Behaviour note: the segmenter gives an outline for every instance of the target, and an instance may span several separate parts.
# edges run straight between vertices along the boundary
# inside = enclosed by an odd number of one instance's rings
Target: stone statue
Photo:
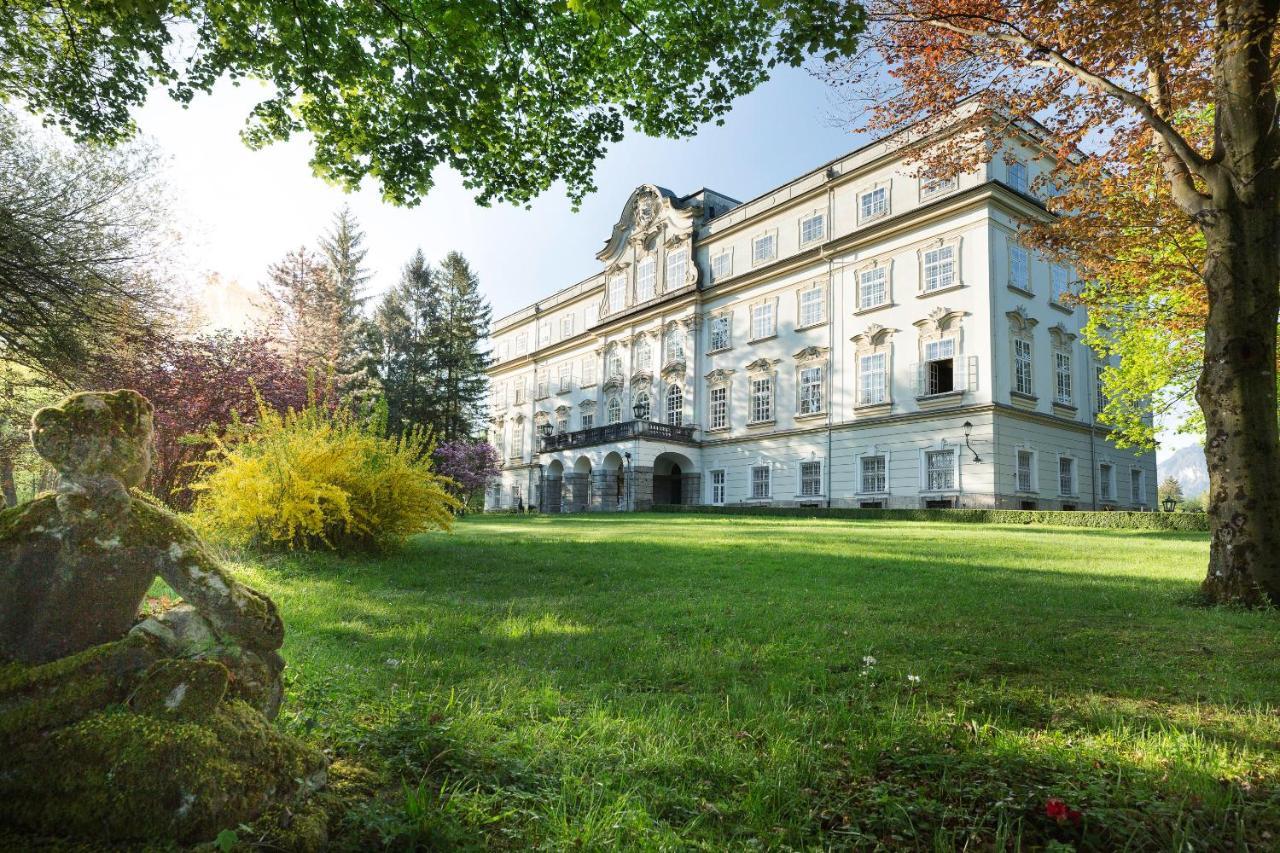
[[[234,580],[183,520],[130,490],[142,484],[151,463],[152,407],[137,391],[81,392],[34,414],[31,436],[35,449],[60,474],[56,491],[0,513],[0,745],[15,761],[16,772],[0,774],[0,823],[38,820],[30,829],[50,829],[38,821],[55,818],[57,831],[74,833],[82,829],[107,841],[128,836],[131,821],[150,834],[157,828],[112,800],[122,783],[114,753],[127,750],[139,785],[176,803],[166,835],[185,840],[254,818],[276,801],[322,783],[325,763],[316,751],[277,732],[270,724],[281,701],[283,623],[273,601]],[[163,578],[185,603],[162,614],[140,621],[138,609],[156,576]],[[203,783],[175,776],[168,764],[185,749],[190,766],[208,766],[213,776]],[[219,773],[240,779],[240,796],[217,794],[230,781]]]

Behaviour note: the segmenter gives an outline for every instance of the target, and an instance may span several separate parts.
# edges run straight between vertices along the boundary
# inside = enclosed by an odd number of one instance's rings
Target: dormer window
[[[865,223],[886,216],[889,212],[889,198],[887,186],[879,186],[862,193],[859,199],[859,221]]]
[[[609,278],[608,289],[608,307],[610,313],[619,312],[625,307],[626,293],[626,275],[623,273],[616,273]]]
[[[652,255],[641,260],[636,266],[636,302],[644,302],[653,298],[655,294],[656,274],[656,260]]]
[[[665,289],[670,290],[680,288],[684,285],[688,269],[688,249],[683,247],[678,249],[670,250],[666,255]]]

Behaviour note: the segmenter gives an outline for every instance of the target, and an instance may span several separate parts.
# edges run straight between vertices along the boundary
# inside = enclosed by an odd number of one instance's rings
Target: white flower
[[[395,668],[399,666],[401,662],[400,660],[392,658],[388,658],[385,662],[386,666],[393,668]]]
[[[908,674],[907,677],[908,682],[915,684],[920,683],[921,679],[918,675],[912,674]]]
[[[875,657],[869,655],[862,658],[862,663],[864,667],[872,667],[876,665],[878,661]]]

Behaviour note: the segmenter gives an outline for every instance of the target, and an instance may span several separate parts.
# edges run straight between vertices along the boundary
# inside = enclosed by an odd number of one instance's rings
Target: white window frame
[[[633,415],[635,407],[641,407],[643,414],[637,420],[652,420],[652,396],[648,390],[642,390],[636,393],[633,405]]]
[[[1113,463],[1104,460],[1099,462],[1097,470],[1098,486],[1097,493],[1099,503],[1117,503],[1115,473],[1116,467]]]
[[[1021,494],[1039,493],[1038,472],[1038,454],[1036,450],[1025,446],[1015,447],[1014,456],[1015,490]],[[1026,477],[1024,481],[1022,463],[1024,454],[1029,462],[1026,471]]]
[[[805,329],[819,326],[827,323],[827,299],[825,283],[819,282],[800,288],[797,292],[797,329]],[[806,307],[806,297],[816,296],[816,316],[806,319],[805,315]]]
[[[679,427],[684,425],[684,390],[680,384],[676,383],[669,386],[664,396],[665,419],[668,425]]]
[[[1010,236],[1007,243],[1008,255],[1008,286],[1026,293],[1032,293],[1032,279],[1031,272],[1032,264],[1030,251]]]
[[[732,348],[732,313],[725,312],[711,316],[708,323],[708,352],[713,353],[725,351]],[[723,322],[723,343],[717,344],[717,325]]]
[[[919,180],[919,201],[923,203],[950,193],[956,190],[958,186],[958,179],[956,175],[946,178],[932,178],[922,175]]]
[[[731,385],[727,382],[721,382],[710,386],[708,398],[708,431],[726,430],[730,427],[729,412]],[[723,392],[723,400],[716,400],[717,392]]]
[[[1071,294],[1071,278],[1069,270],[1060,264],[1052,264],[1051,269],[1051,290],[1050,299],[1053,304],[1066,307],[1062,297]]]
[[[714,253],[709,259],[709,276],[712,284],[733,276],[733,250],[731,246]],[[723,269],[719,268],[723,265]]]
[[[589,356],[583,359],[581,373],[581,379],[580,386],[585,387],[595,386],[596,382],[596,361],[594,357]]]
[[[625,272],[618,272],[609,276],[607,282],[607,312],[611,314],[622,311],[626,306],[627,276]]]
[[[515,337],[515,352],[516,356],[522,355],[528,353],[528,334],[525,332],[520,332]]]
[[[1028,164],[1025,160],[1015,158],[1006,162],[1006,177],[1008,185],[1013,189],[1026,194],[1030,194],[1030,172]]]
[[[1035,397],[1034,356],[1034,343],[1031,338],[1020,335],[1015,335],[1012,340],[1013,357],[1012,361],[1013,377],[1013,391],[1017,394],[1027,397]]]
[[[949,394],[964,390],[966,386],[960,382],[959,373],[961,355],[958,335],[950,334],[924,341],[922,347],[920,396],[933,396],[939,394]],[[932,390],[931,385],[931,377],[930,364],[950,359],[952,363],[952,386],[950,390]],[[931,348],[935,355],[930,359]]]
[[[635,274],[635,303],[647,302],[657,296],[657,257],[651,254],[637,260]],[[646,285],[642,292],[642,284]]]
[[[709,483],[710,489],[709,502],[713,505],[724,505],[726,497],[726,471],[723,469],[714,469],[709,472]]]
[[[652,370],[653,362],[652,346],[647,339],[643,337],[635,343],[632,351],[633,371],[645,371]]]
[[[891,264],[885,263],[865,267],[857,271],[856,287],[857,293],[857,311],[862,312],[892,305],[891,284]],[[876,277],[880,279],[883,286],[882,298],[877,302],[867,302],[866,289],[869,277]]]
[[[561,340],[572,337],[574,333],[574,322],[575,318],[573,314],[567,314],[561,317],[560,324]]]
[[[682,246],[676,249],[667,251],[664,263],[665,290],[673,290],[684,286],[688,274],[689,250],[688,246]]]
[[[891,402],[889,375],[889,353],[885,351],[863,352],[857,356],[858,370],[857,379],[858,383],[857,394],[858,406],[876,406]],[[881,362],[877,371],[868,371],[867,364],[876,360]],[[878,380],[874,383],[868,383],[867,376],[878,376]],[[871,389],[877,389],[880,393],[872,400]]]
[[[1131,503],[1140,506],[1147,506],[1146,493],[1146,484],[1145,471],[1137,467],[1130,467],[1130,474]],[[1134,495],[1133,481],[1135,473],[1138,478],[1138,487]]]
[[[749,391],[750,397],[749,424],[765,424],[774,422],[776,416],[775,411],[776,380],[774,375],[770,373],[757,375],[750,377]]]
[[[858,494],[867,495],[883,495],[889,493],[889,457],[888,453],[876,452],[873,447],[872,451],[859,456],[857,472],[858,482]],[[881,469],[880,476],[882,480],[881,484],[882,488],[876,489],[869,487],[866,478],[865,465],[868,460],[881,460]]]
[[[617,395],[612,395],[606,403],[606,425],[609,425],[622,422],[622,411],[621,398]]]
[[[1074,364],[1073,353],[1069,350],[1057,347],[1054,352],[1055,395],[1054,399],[1056,403],[1066,406],[1074,406]]]
[[[581,410],[579,414],[579,425],[581,430],[586,430],[594,428],[594,411]]]
[[[947,494],[959,492],[959,456],[958,449],[953,446],[931,446],[920,450],[921,492],[927,494]],[[930,474],[934,472],[929,466],[930,457],[934,454],[951,454],[951,464],[949,472],[950,485],[934,487]]]
[[[664,366],[684,361],[684,348],[683,333],[677,328],[669,328],[665,331],[662,343],[663,347],[663,362]]]
[[[873,185],[857,193],[856,202],[857,220],[859,225],[863,225],[886,218],[891,214],[891,185],[888,181]],[[883,195],[880,202],[873,202],[870,210],[866,210],[866,200],[878,194]]]
[[[541,348],[549,345],[553,342],[553,323],[549,320],[544,320],[539,323],[539,344]]]
[[[752,500],[770,500],[772,496],[772,467],[767,464],[760,464],[749,467],[749,493]],[[759,494],[756,487],[762,483],[764,487],[764,494]],[[763,477],[757,476],[763,473]]]
[[[825,389],[826,369],[824,364],[805,363],[797,366],[797,407],[796,411],[798,417],[808,417],[825,414]],[[806,373],[816,372],[816,377],[806,378]]]
[[[826,236],[826,212],[822,210],[817,210],[801,217],[798,224],[798,230],[799,246],[805,247],[822,242]],[[815,221],[819,222],[815,232],[806,237],[806,225]]]
[[[918,252],[919,264],[919,293],[925,296],[946,291],[963,286],[961,263],[961,242],[957,240],[947,240],[920,248]],[[931,267],[939,270],[936,279],[939,283],[929,287]],[[945,280],[941,272],[944,267],[948,273]],[[936,253],[937,257],[931,261],[930,256]],[[944,259],[943,252],[949,257]]]
[[[570,390],[572,383],[572,367],[571,363],[566,362],[558,365],[558,393],[565,393]]]
[[[1058,459],[1058,494],[1063,497],[1078,497],[1079,482],[1078,477],[1078,463],[1075,457],[1059,454]],[[1063,490],[1063,462],[1067,463],[1070,480],[1070,490]]]
[[[798,496],[803,498],[820,497],[824,494],[822,476],[822,470],[823,464],[821,460],[802,460],[798,467]],[[810,466],[810,474],[806,477],[806,466]]]
[[[753,343],[775,337],[778,331],[777,298],[770,298],[750,304],[749,313],[749,342]],[[763,334],[758,333],[758,324],[757,311],[767,310],[767,327]]]
[[[773,261],[778,257],[778,239],[777,230],[773,229],[757,235],[751,239],[751,262],[753,267]],[[767,241],[767,251],[762,252],[761,247]]]

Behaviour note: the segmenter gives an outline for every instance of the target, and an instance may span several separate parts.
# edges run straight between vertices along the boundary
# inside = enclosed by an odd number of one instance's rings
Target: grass
[[[1208,552],[1205,535],[953,524],[632,515],[545,518],[479,517],[461,521],[454,533],[422,536],[387,558],[294,557],[240,564],[245,579],[274,596],[286,616],[289,693],[281,725],[325,746],[336,760],[333,778],[343,803],[333,822],[334,849],[437,847],[683,849],[1013,849],[1274,849],[1280,842],[1280,666],[1276,614],[1201,607],[1194,597]],[[1056,797],[1080,813],[1078,820],[1049,818],[1045,804]]]

